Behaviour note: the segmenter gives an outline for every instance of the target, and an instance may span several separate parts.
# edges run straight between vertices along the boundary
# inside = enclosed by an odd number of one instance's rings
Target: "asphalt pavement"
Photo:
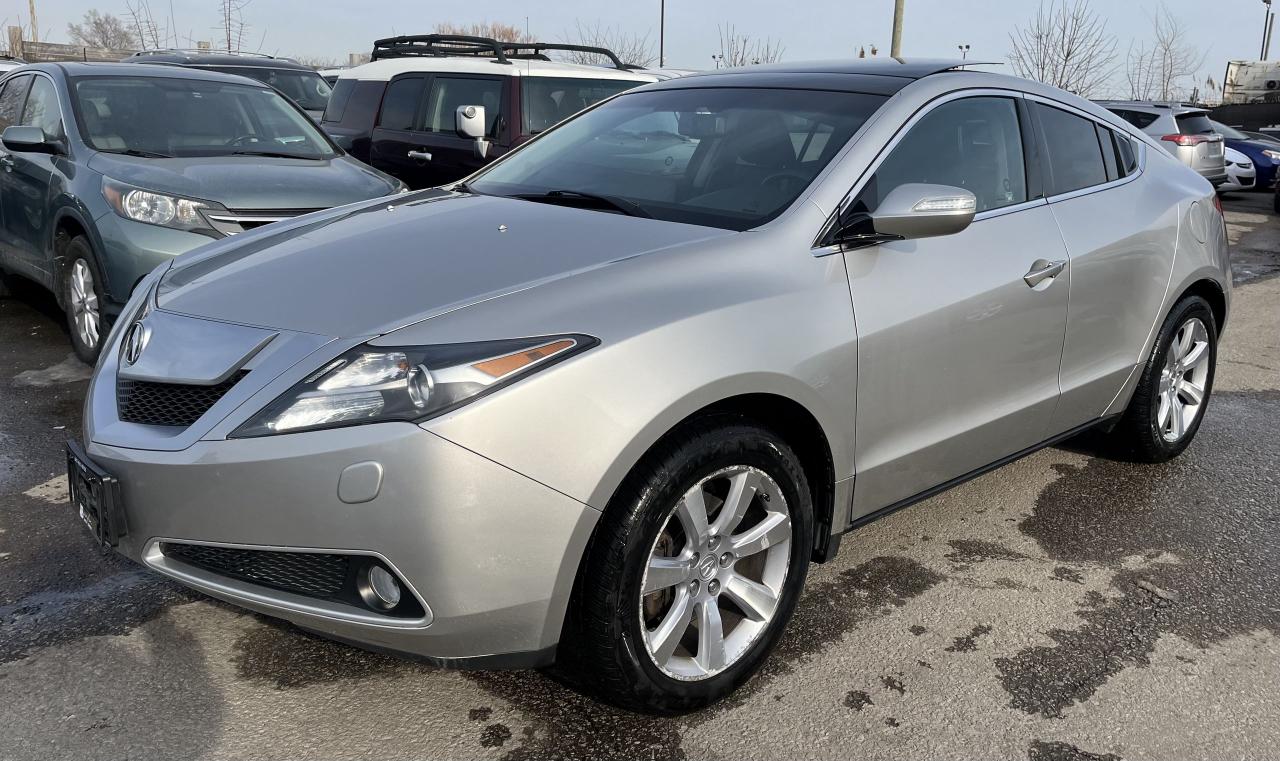
[[[1137,465],[1100,458],[1089,440],[1048,449],[849,534],[836,561],[814,568],[789,632],[762,672],[726,702],[684,718],[659,719],[616,711],[579,696],[538,672],[452,672],[332,643],[191,592],[96,549],[66,502],[63,443],[79,432],[81,401],[90,371],[72,356],[53,299],[29,287],[0,306],[0,758],[200,759],[367,758],[601,759],[962,758],[1098,759],[1280,757],[1280,290],[1280,223],[1266,194],[1246,194],[1225,201],[1237,280],[1234,312],[1220,353],[1215,393],[1199,435],[1182,457],[1163,466]]]

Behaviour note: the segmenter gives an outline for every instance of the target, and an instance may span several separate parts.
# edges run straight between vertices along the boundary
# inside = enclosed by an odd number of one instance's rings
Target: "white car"
[[[1249,190],[1253,189],[1256,183],[1256,169],[1251,159],[1244,153],[1226,146],[1224,156],[1229,180],[1217,187],[1218,192],[1233,192]]]

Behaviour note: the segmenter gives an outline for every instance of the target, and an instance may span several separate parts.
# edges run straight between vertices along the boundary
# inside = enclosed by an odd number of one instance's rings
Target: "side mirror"
[[[0,137],[0,141],[6,149],[15,152],[26,152],[50,154],[59,154],[63,152],[60,144],[56,141],[50,141],[41,128],[33,126],[12,125],[6,128]]]
[[[484,106],[470,105],[465,105],[457,107],[456,114],[456,131],[462,137],[469,138],[474,141],[473,149],[477,158],[484,159],[487,155],[489,142],[486,138],[486,115]]]
[[[976,198],[971,191],[953,186],[919,183],[908,183],[894,188],[870,215],[873,230],[877,235],[903,239],[911,239],[951,235],[962,231],[970,225],[976,213]]]

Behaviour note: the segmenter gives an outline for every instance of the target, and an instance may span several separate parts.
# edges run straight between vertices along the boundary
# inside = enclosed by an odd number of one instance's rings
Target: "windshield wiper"
[[[549,202],[553,203],[566,201],[570,203],[581,201],[592,202],[606,207],[628,216],[647,218],[653,218],[651,214],[637,203],[620,197],[576,191],[556,189],[541,193],[517,194],[512,197],[537,202]]]
[[[174,158],[175,156],[168,154],[138,149],[131,148],[127,149],[119,149],[103,150],[99,152],[121,155],[150,158]]]
[[[296,159],[312,159],[313,157],[293,153],[266,151],[239,150],[231,152],[227,155],[249,156]]]

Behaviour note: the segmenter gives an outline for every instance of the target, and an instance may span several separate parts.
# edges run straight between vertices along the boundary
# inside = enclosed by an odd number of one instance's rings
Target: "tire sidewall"
[[[799,461],[790,450],[763,430],[747,426],[731,427],[733,446],[724,446],[726,438],[709,447],[706,439],[693,441],[686,451],[691,455],[666,474],[665,483],[644,492],[627,517],[632,523],[623,555],[623,584],[616,598],[611,617],[624,670],[631,672],[635,692],[655,696],[654,705],[681,710],[706,704],[733,691],[753,674],[780,637],[795,607],[806,577],[813,534],[812,503]],[[731,666],[711,678],[695,681],[683,681],[664,674],[646,652],[639,611],[642,576],[654,543],[673,507],[690,488],[712,473],[737,464],[758,468],[776,481],[787,500],[793,531],[791,555],[778,609],[767,631]]]
[[[68,241],[63,251],[63,263],[60,290],[60,294],[69,333],[69,338],[75,353],[81,360],[91,365],[96,362],[109,329],[105,308],[107,299],[101,269],[90,245],[83,236],[77,236]],[[80,339],[75,325],[70,282],[74,264],[79,260],[85,261],[93,278],[94,290],[98,298],[99,310],[99,336],[97,346],[91,348],[85,345]]]
[[[1178,455],[1190,445],[1208,411],[1215,380],[1218,336],[1216,322],[1209,304],[1198,296],[1191,296],[1179,302],[1166,320],[1148,368],[1144,391],[1152,397],[1147,400],[1146,432],[1152,446],[1160,454],[1162,459],[1168,459]],[[1162,434],[1155,415],[1149,412],[1158,406],[1159,380],[1180,327],[1191,318],[1198,318],[1205,326],[1208,334],[1209,366],[1205,386],[1204,399],[1196,418],[1180,439],[1174,442],[1167,441]]]

